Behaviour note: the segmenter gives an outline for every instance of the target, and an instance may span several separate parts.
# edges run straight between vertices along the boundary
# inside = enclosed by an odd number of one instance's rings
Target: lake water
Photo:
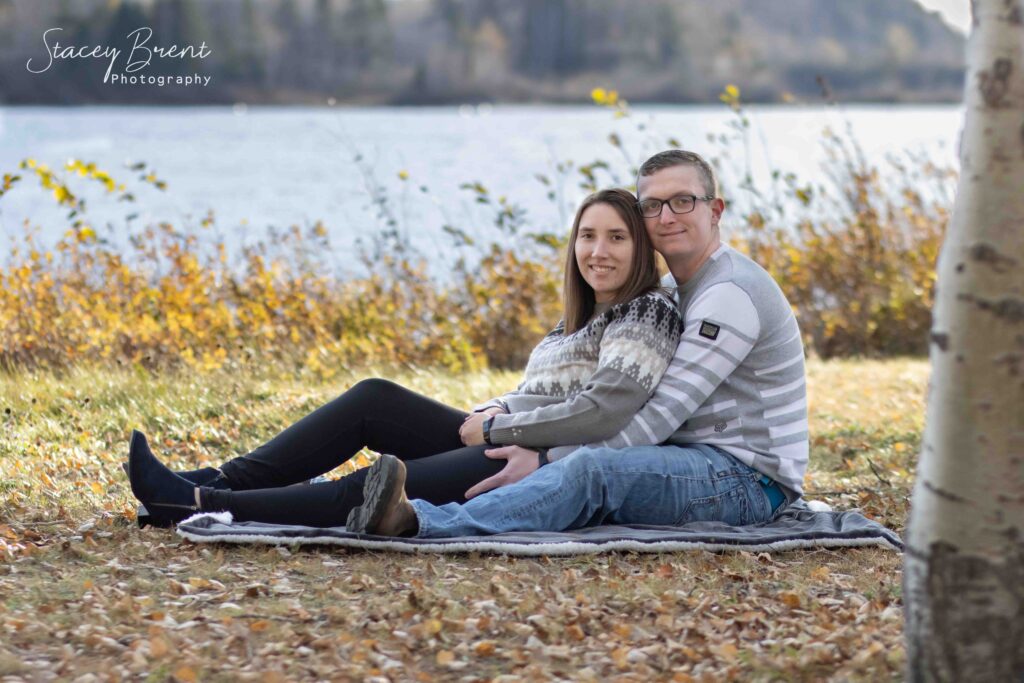
[[[147,223],[162,221],[193,227],[212,209],[216,219],[213,233],[235,247],[266,237],[266,227],[308,226],[322,220],[340,257],[335,264],[342,274],[360,271],[351,255],[357,240],[383,227],[371,188],[381,187],[401,236],[440,264],[450,260],[454,251],[441,226],[454,225],[473,234],[494,237],[493,213],[459,185],[474,181],[525,209],[529,230],[566,231],[575,205],[583,195],[577,173],[558,174],[557,164],[608,160],[613,172],[598,175],[601,185],[630,182],[627,169],[674,138],[687,147],[721,160],[723,180],[734,209],[742,210],[750,198],[737,185],[747,171],[764,187],[773,168],[813,181],[822,177],[822,130],[852,131],[868,159],[881,162],[885,155],[909,150],[955,166],[955,148],[964,113],[959,106],[898,107],[850,106],[843,108],[750,106],[751,127],[742,139],[730,123],[737,119],[726,107],[637,106],[629,117],[616,119],[610,110],[584,106],[414,107],[406,108],[158,108],[154,107],[0,108],[0,173],[13,172],[21,159],[30,157],[57,169],[70,157],[92,162],[127,184],[139,200],[133,204],[121,203],[77,178],[70,186],[88,200],[88,217],[99,233],[118,243]],[[0,199],[0,233],[5,243],[24,235],[24,221],[39,227],[41,241],[51,241],[69,228],[66,216],[34,181],[24,183]],[[168,186],[164,193],[139,181],[126,165],[144,160]],[[552,177],[557,198],[549,199],[537,173]],[[611,133],[619,135],[627,156],[608,142]]]

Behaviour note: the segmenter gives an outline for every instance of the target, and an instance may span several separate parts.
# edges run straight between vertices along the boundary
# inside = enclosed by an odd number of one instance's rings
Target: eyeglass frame
[[[663,200],[651,198],[636,202],[636,206],[638,210],[644,218],[654,218],[661,215],[665,205],[668,205],[671,212],[676,215],[685,215],[691,213],[695,210],[697,200],[706,201],[710,201],[718,198],[714,195],[700,196],[685,194],[681,194]],[[688,198],[692,200],[691,208],[687,211],[681,212],[675,210],[670,203],[671,201],[680,198]],[[648,216],[643,212],[642,203],[656,200],[659,204],[657,213]]]

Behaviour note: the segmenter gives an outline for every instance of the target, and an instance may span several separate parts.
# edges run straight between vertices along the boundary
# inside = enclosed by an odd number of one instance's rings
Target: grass
[[[451,377],[444,372],[372,369],[324,383],[311,376],[284,376],[243,364],[204,375],[152,375],[140,368],[102,367],[3,376],[0,403],[0,676],[30,679],[71,679],[92,673],[96,680],[359,680],[372,675],[393,680],[548,680],[899,680],[904,663],[899,554],[876,549],[824,550],[769,554],[695,552],[658,555],[616,554],[585,558],[414,557],[381,553],[192,545],[167,530],[135,528],[133,499],[118,464],[125,456],[130,428],[141,428],[173,468],[217,463],[252,448],[364,376],[385,376],[453,405],[465,405],[515,386],[516,373],[484,372]],[[902,533],[907,516],[910,485],[923,425],[927,362],[918,360],[811,362],[808,370],[813,448],[806,492],[841,508],[855,507]]]

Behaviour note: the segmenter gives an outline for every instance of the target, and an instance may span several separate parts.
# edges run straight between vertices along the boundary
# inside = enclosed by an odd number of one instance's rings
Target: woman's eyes
[[[628,238],[626,235],[619,233],[611,235],[611,239],[618,241],[624,241]],[[593,239],[596,235],[592,233],[580,233],[579,239]]]

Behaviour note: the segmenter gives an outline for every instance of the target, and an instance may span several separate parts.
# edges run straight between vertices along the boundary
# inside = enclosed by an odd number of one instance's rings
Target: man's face
[[[649,176],[642,176],[638,182],[638,197],[641,202],[647,199],[659,199],[664,201],[660,215],[644,219],[647,232],[655,249],[665,258],[671,269],[674,263],[686,264],[701,260],[718,245],[718,224],[725,203],[719,198],[708,201],[697,201],[692,212],[684,214],[676,214],[668,207],[667,199],[681,195],[706,196],[710,193],[703,187],[697,168],[687,165],[679,165],[660,170]]]

